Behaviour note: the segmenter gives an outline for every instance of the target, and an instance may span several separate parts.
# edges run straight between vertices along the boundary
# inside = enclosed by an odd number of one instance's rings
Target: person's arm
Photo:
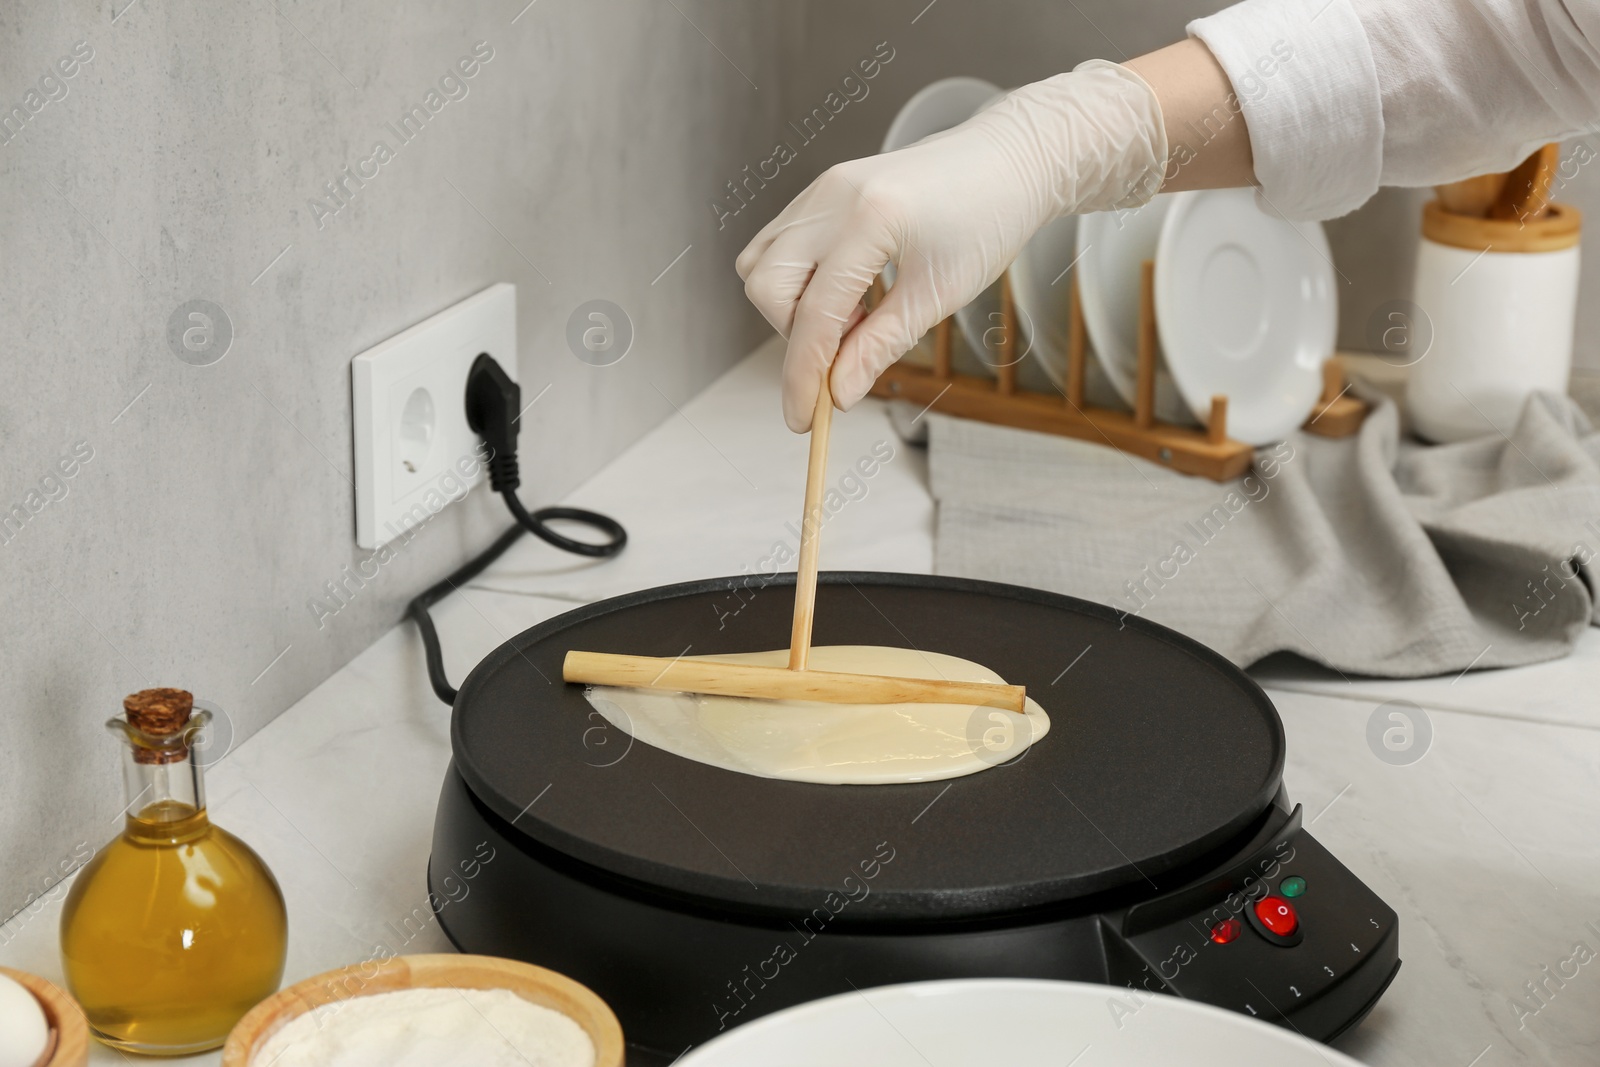
[[[1540,145],[1600,128],[1600,0],[1246,0],[1188,25],[1188,33],[1209,47],[1234,88],[1252,140],[1254,173],[1265,202],[1288,217],[1314,219],[1335,217],[1357,208],[1382,185],[1423,186],[1510,169]]]
[[[1537,145],[1600,127],[1600,0],[1246,0],[1188,26],[1190,39],[1119,66],[1095,61],[1073,72],[1024,87],[962,125],[900,151],[832,167],[757,235],[735,264],[752,301],[790,342],[785,362],[784,412],[791,429],[806,430],[822,374],[830,373],[836,403],[845,410],[863,397],[877,376],[941,319],[971,300],[999,275],[1043,222],[1063,213],[1135,208],[1159,191],[1254,183],[1269,208],[1289,218],[1328,219],[1358,208],[1381,184],[1426,185],[1510,168]],[[867,316],[859,304],[872,279],[892,260],[897,280],[884,302]]]
[[[1160,104],[1168,146],[1168,160],[1161,191],[1238,187],[1255,183],[1249,131],[1230,78],[1206,45],[1193,37],[1124,63],[1149,85]]]
[[[900,150],[839,164],[825,172],[754,237],[735,262],[751,301],[789,342],[784,368],[783,409],[788,426],[799,433],[808,430],[823,374],[829,374],[835,404],[846,411],[863,397],[882,370],[912,347],[926,331],[993,282],[1046,220],[1072,212],[1132,209],[1144,203],[1160,188],[1168,158],[1161,106],[1150,86],[1129,68],[1095,59],[1072,72],[1019,88],[965,123]],[[890,261],[896,265],[895,283],[879,306],[865,315],[860,302],[873,280]]]
[[[1252,181],[1251,141],[1225,73],[1203,43],[1188,40],[1121,66],[1094,60],[1073,72],[1023,87],[966,123],[905,149],[832,167],[756,235],[735,263],[751,300],[789,341],[784,370],[784,419],[797,432],[808,429],[821,377],[829,372],[836,404],[846,411],[864,396],[883,369],[906,352],[927,330],[992,283],[1045,221],[1070,212],[1136,209],[1159,190],[1244,185]],[[860,304],[868,286],[888,262],[896,264],[896,281],[885,301],[868,316]]]

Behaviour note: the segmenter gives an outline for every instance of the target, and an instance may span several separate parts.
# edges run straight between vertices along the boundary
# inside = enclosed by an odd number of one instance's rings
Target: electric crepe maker
[[[452,759],[439,802],[427,876],[431,902],[444,932],[461,951],[510,957],[564,972],[593,989],[616,1010],[631,1044],[671,1057],[753,1017],[851,989],[939,978],[1008,977],[1093,981],[1134,990],[1195,998],[1329,1041],[1366,1016],[1399,970],[1397,914],[1305,830],[1281,783],[1286,743],[1280,718],[1262,688],[1221,656],[1173,630],[1072,597],[1002,584],[926,575],[824,572],[817,593],[815,644],[884,644],[966,656],[1023,685],[1051,716],[1051,732],[1013,761],[958,779],[906,785],[837,786],[772,780],[713,767],[637,742],[605,720],[560,673],[569,648],[670,657],[786,647],[791,622],[793,575],[759,583],[744,575],[652,589],[582,606],[521,633],[483,660],[466,680],[452,709]]]

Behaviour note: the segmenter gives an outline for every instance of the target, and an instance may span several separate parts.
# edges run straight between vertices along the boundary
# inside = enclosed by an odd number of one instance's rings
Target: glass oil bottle
[[[277,989],[283,974],[287,942],[287,918],[282,894],[270,870],[247,845],[208,820],[196,744],[212,713],[194,709],[192,694],[179,689],[151,689],[130,695],[124,702],[125,715],[109,719],[107,727],[126,744],[123,766],[127,805],[124,832],[96,855],[79,874],[65,902],[60,931],[65,978],[99,1040],[130,1053],[185,1055],[221,1046],[238,1018]]]

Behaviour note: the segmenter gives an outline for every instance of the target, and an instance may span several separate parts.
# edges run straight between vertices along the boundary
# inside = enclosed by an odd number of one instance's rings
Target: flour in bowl
[[[579,1024],[565,1014],[532,1003],[505,989],[420,988],[358,997],[324,1005],[298,1017],[272,1035],[251,1058],[251,1067],[594,1067],[595,1051],[592,1041]]]

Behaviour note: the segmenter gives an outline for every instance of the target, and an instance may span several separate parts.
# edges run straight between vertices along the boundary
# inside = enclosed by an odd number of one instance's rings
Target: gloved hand
[[[991,285],[1043,223],[1062,214],[1137,207],[1157,193],[1167,161],[1167,141],[1158,99],[1142,78],[1123,66],[1095,59],[1067,73],[1017,89],[973,119],[898,151],[839,164],[823,174],[756,235],[735,262],[750,300],[789,342],[784,369],[783,405],[786,423],[796,433],[808,430],[822,377],[833,365],[831,384],[836,405],[846,411],[864,396],[880,373],[913,346],[928,329]],[[882,305],[866,315],[860,302],[875,276],[892,260],[896,279]]]

